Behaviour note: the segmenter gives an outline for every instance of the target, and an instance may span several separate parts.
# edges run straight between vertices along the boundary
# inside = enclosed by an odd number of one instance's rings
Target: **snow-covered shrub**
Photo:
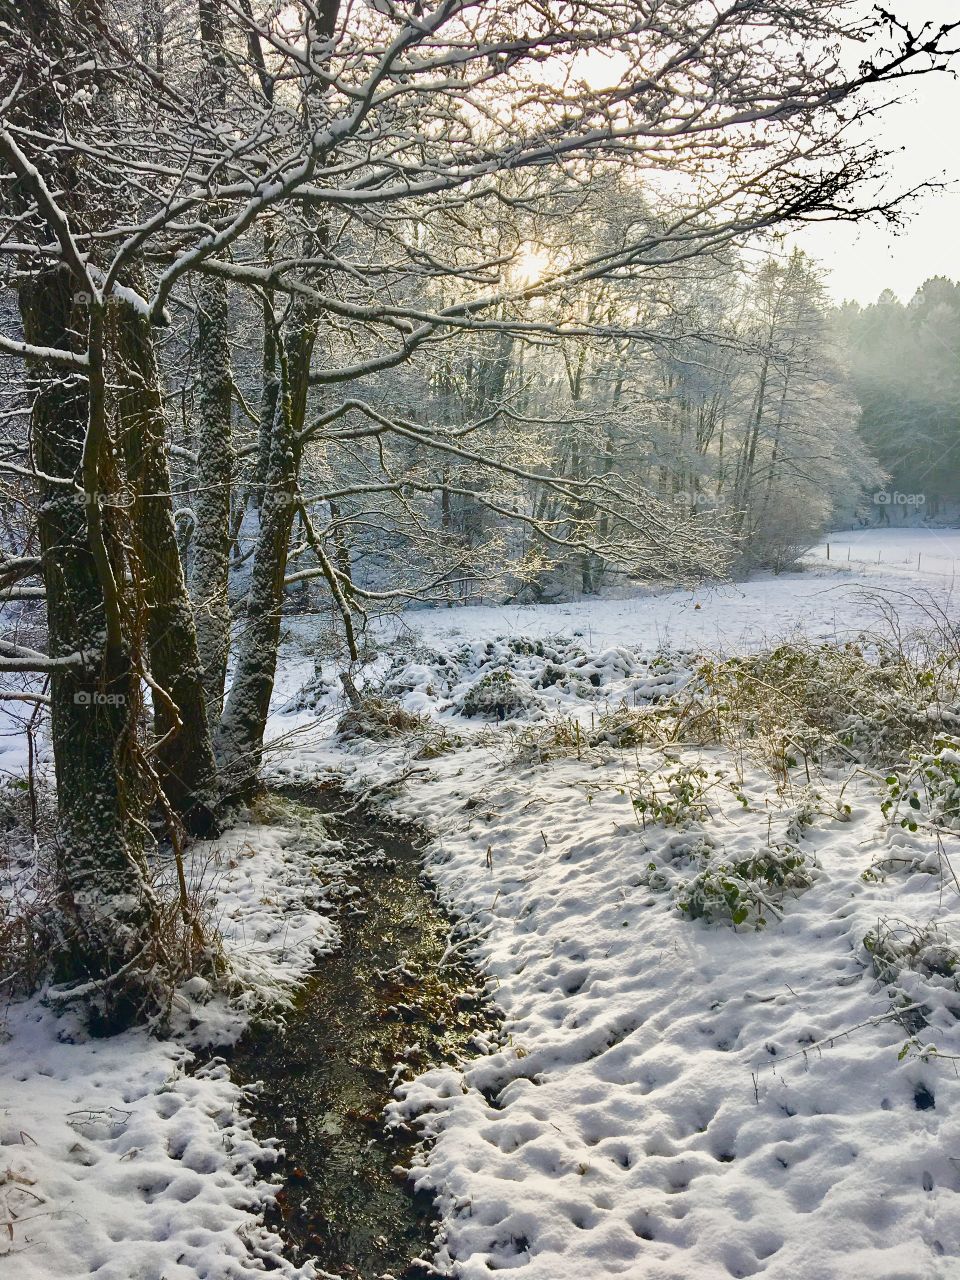
[[[894,926],[884,920],[864,936],[863,945],[878,980],[888,984],[894,982],[905,969],[912,969],[927,979],[934,976],[959,980],[960,976],[960,956],[943,930],[929,926],[916,926],[900,922]]]
[[[900,825],[910,830],[917,830],[917,818],[923,816],[931,825],[960,831],[960,738],[940,734],[935,738],[929,751],[915,750],[909,754],[909,767],[901,774],[893,773],[886,778],[888,795],[880,806],[887,817],[898,814],[902,805],[906,804],[908,812],[899,818]]]
[[[543,640],[537,639],[532,639],[525,637],[511,637],[506,641],[507,647],[512,653],[519,655],[534,655],[540,657],[546,657],[546,651]]]
[[[464,715],[504,719],[533,712],[538,719],[541,708],[572,700],[620,701],[624,707],[659,704],[666,709],[672,696],[690,680],[694,663],[692,655],[679,655],[663,649],[647,656],[620,645],[588,653],[580,642],[563,636],[538,637],[504,636],[461,644],[448,650],[412,642],[392,659],[378,689],[383,698],[400,700],[409,710],[424,710],[429,703],[448,703]]]
[[[464,716],[488,718],[502,720],[526,714],[543,712],[544,703],[528,681],[507,669],[500,669],[485,674],[468,686],[455,702],[455,709]]]
[[[705,865],[691,878],[677,887],[675,900],[678,909],[692,919],[703,919],[711,923],[749,924],[758,929],[767,925],[769,915],[779,916],[781,903],[787,894],[797,895],[814,883],[815,867],[813,860],[795,845],[786,844],[763,849],[748,857],[726,861],[708,859]]]
[[[562,716],[543,723],[524,727],[513,735],[511,743],[516,760],[524,765],[544,763],[552,759],[572,758],[583,759],[590,746],[590,739],[575,718]]]
[[[889,763],[904,759],[915,741],[929,735],[934,725],[930,710],[931,698],[945,691],[933,688],[940,681],[954,678],[945,668],[936,676],[931,668],[917,666],[895,646],[874,645],[870,651],[859,645],[789,643],[763,653],[700,664],[696,676],[696,690],[716,716],[717,733],[730,746],[750,744],[776,776],[785,781],[802,757],[828,758],[845,762]]]
[[[306,682],[281,709],[284,714],[305,711],[315,710],[336,693],[336,687],[333,682],[319,673]]]
[[[382,682],[382,691],[386,697],[399,698],[410,693],[422,693],[430,697],[438,697],[448,694],[462,676],[461,663],[452,655],[443,651],[416,646],[409,653],[400,655],[394,659]]]
[[[902,921],[894,923],[883,920],[863,937],[864,961],[870,965],[878,981],[885,986],[898,1020],[912,1036],[933,1023],[939,1023],[944,1030],[954,1031],[958,1013],[958,994],[960,990],[960,955],[943,929],[935,925],[918,925]],[[921,1046],[912,1039],[902,1049],[901,1058],[912,1049],[928,1054],[937,1052],[933,1045]]]
[[[633,807],[641,824],[656,823],[666,827],[684,827],[710,816],[707,794],[714,788],[724,783],[728,777],[724,770],[715,770],[712,774],[700,764],[687,764],[672,760],[670,768],[655,770],[638,770],[637,784],[630,788]],[[741,803],[746,804],[745,797],[734,791]]]
[[[778,483],[774,491],[774,500],[767,503],[761,514],[752,521],[749,538],[743,543],[738,565],[740,572],[749,572],[761,568],[771,569],[777,574],[798,568],[798,562],[819,540],[831,514],[831,501],[823,495],[798,486],[792,475],[789,484]]]
[[[439,758],[464,746],[465,740],[461,735],[450,732],[443,725],[438,728],[430,728],[424,733],[422,745],[417,754],[417,758],[426,760]]]
[[[819,816],[825,816],[834,821],[843,822],[849,821],[852,813],[851,805],[843,800],[842,795],[832,800],[826,799],[814,785],[808,783],[799,789],[794,798],[793,803],[784,813],[787,818],[785,837],[788,842],[795,843],[804,838]]]
[[[641,711],[627,707],[624,702],[613,711],[602,713],[595,727],[590,734],[590,744],[594,746],[607,745],[618,748],[640,748],[649,737],[657,735],[653,716],[646,710]]]
[[[585,680],[577,669],[546,659],[541,672],[530,681],[534,688],[541,690],[554,689],[581,698],[589,698],[595,691],[595,687]]]

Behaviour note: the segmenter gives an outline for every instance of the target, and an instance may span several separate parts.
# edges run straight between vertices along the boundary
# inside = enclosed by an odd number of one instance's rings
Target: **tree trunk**
[[[226,282],[216,276],[202,281],[198,290],[199,427],[192,592],[196,611],[197,639],[211,736],[216,730],[221,716],[231,631],[229,599],[230,516],[233,467],[231,421],[233,391],[228,336],[228,292]],[[201,86],[220,114],[226,103],[226,53],[220,0],[199,0],[198,9],[204,68]]]
[[[184,580],[175,527],[169,470],[165,449],[165,421],[151,330],[146,320],[133,308],[115,301],[109,306],[112,345],[117,363],[117,402],[123,451],[134,502],[131,517],[131,546],[141,570],[137,578],[144,597],[151,676],[163,692],[154,690],[154,727],[159,744],[155,759],[159,781],[172,808],[192,835],[207,836],[216,832],[217,781],[211,734],[208,724],[194,616]]]
[[[299,406],[298,421],[302,424],[306,400],[306,381],[312,337],[302,332],[295,366],[302,380],[302,387],[292,387],[291,368],[282,342],[279,346],[281,389],[260,516],[260,530],[253,562],[245,622],[237,667],[222,718],[216,747],[226,799],[236,802],[248,803],[256,789],[263,751],[263,742],[275,677],[288,549],[296,504],[300,456],[293,406]]]
[[[118,643],[107,620],[102,575],[90,542],[87,505],[102,503],[102,492],[79,492],[54,481],[78,479],[89,424],[90,400],[87,380],[54,377],[38,369],[31,422],[39,491],[39,528],[51,657],[83,653],[83,665],[54,670],[51,680],[51,726],[58,799],[59,835],[56,846],[61,932],[56,975],[62,980],[97,980],[103,984],[94,1003],[104,1023],[123,1024],[134,1014],[131,975],[114,984],[115,975],[134,961],[157,926],[156,904],[150,889],[145,854],[148,794],[136,744],[141,690],[128,641]],[[74,298],[74,280],[62,266],[39,275],[21,286],[19,297],[24,334],[30,343],[64,348],[75,345],[75,335],[86,327]],[[100,463],[101,484],[110,484]]]
[[[198,362],[200,385],[200,419],[198,437],[196,519],[191,589],[196,615],[197,644],[202,671],[206,710],[211,733],[215,733],[222,710],[231,628],[229,600],[230,510],[233,462],[231,431],[232,386],[228,338],[228,306],[226,282],[213,278],[204,282],[198,292],[199,316]]]
[[[269,466],[271,442],[278,407],[280,386],[277,370],[276,322],[271,294],[266,293],[263,303],[262,380],[259,417],[259,427],[257,457],[254,474],[253,500],[258,509],[261,504]],[[265,258],[269,263],[272,250],[272,239],[265,236]]]
[[[103,498],[118,489],[114,457],[107,438],[102,304],[80,299],[85,285],[62,263],[20,281],[18,299],[24,335],[31,344],[80,351],[89,332],[89,365],[83,374],[58,375],[41,364],[28,364],[28,391],[32,392],[31,435],[39,503],[38,530],[46,598],[49,655],[57,660],[81,654],[81,661],[54,669],[50,681],[51,727],[58,802],[56,857],[58,904],[55,973],[59,980],[95,984],[84,991],[95,1022],[104,1028],[130,1022],[150,993],[162,914],[150,884],[146,855],[150,782],[138,743],[141,683],[137,674],[138,611],[125,592],[119,504]],[[42,0],[21,0],[16,7],[0,3],[7,38],[24,35],[19,72],[24,91],[9,106],[25,125],[56,133],[63,126],[60,101],[51,85],[48,59],[64,59],[70,54],[59,8]],[[57,240],[41,195],[44,185],[25,171],[4,174],[5,197],[49,244]],[[84,210],[82,176],[52,156],[44,189],[61,192],[63,213],[69,218]]]

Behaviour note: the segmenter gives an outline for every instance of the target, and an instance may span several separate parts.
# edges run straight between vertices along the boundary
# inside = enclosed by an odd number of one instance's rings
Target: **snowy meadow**
[[[816,555],[805,573],[761,580],[703,596],[670,594],[592,604],[415,614],[376,688],[421,719],[415,731],[305,747],[294,769],[334,768],[434,834],[427,865],[462,924],[463,945],[475,947],[504,1020],[505,1042],[477,1059],[420,1076],[402,1087],[389,1117],[415,1119],[434,1142],[412,1177],[441,1196],[446,1253],[463,1277],[514,1267],[533,1277],[622,1274],[639,1277],[796,1276],[949,1277],[960,1256],[956,1055],[958,1034],[956,834],[960,788],[951,706],[881,679],[891,605],[905,635],[953,613],[952,572],[919,585],[905,568],[915,545],[952,563],[957,534],[879,534],[849,543],[886,556],[894,568],[833,571]],[[910,765],[902,746],[923,733],[909,717],[937,725],[932,744]]]

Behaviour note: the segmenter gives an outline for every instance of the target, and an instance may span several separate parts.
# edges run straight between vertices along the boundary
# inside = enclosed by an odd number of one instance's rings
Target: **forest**
[[[955,1130],[960,901],[951,843],[960,831],[960,676],[954,588],[960,515],[960,288],[949,265],[900,298],[878,267],[870,302],[839,299],[802,233],[814,224],[868,225],[906,234],[915,202],[950,198],[941,175],[905,186],[882,124],[896,101],[960,67],[960,21],[823,0],[0,0],[0,1238],[27,1279],[232,1280],[272,1269],[299,1280],[473,1277],[515,1267],[534,1279],[835,1275],[947,1280],[960,1255]]]

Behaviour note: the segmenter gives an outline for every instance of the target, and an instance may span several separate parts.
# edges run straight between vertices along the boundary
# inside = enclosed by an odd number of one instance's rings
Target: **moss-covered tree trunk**
[[[61,262],[46,268],[26,255],[17,294],[24,335],[33,346],[74,351],[80,360],[64,375],[41,359],[30,364],[31,440],[37,476],[38,526],[51,658],[51,729],[58,798],[56,974],[85,997],[101,1027],[118,1027],[143,1012],[161,1009],[172,984],[192,962],[194,941],[203,942],[187,917],[187,903],[162,899],[151,881],[149,812],[156,796],[155,774],[142,737],[142,704],[148,635],[160,614],[150,606],[176,598],[176,582],[155,588],[146,569],[146,550],[161,556],[164,530],[152,517],[169,497],[157,427],[159,398],[150,331],[138,314],[128,330],[117,318],[134,311],[127,300],[99,294],[95,245],[85,259],[75,248],[91,225],[102,227],[118,196],[66,153],[37,149],[32,164],[8,134],[3,145],[5,196],[19,213],[25,236],[60,248]],[[114,103],[85,42],[102,14],[80,3],[72,16],[50,0],[0,0],[5,55],[14,50],[20,91],[8,100],[22,136],[58,136],[66,122],[81,131],[90,121],[81,106],[76,123],[68,118],[76,99],[61,97],[62,82],[50,68],[70,67],[77,87],[92,83],[98,119],[109,120]],[[137,423],[128,434],[118,429],[129,412]]]
[[[315,340],[317,317],[306,308],[295,308],[287,329],[287,342],[278,343],[281,386],[260,513],[260,529],[252,568],[245,621],[236,670],[221,722],[217,751],[225,794],[234,801],[247,802],[255,790],[262,761],[264,737],[275,678],[288,550],[297,501],[300,460],[299,433],[303,425],[306,409],[310,361]]]
[[[54,669],[51,679],[51,723],[59,814],[57,859],[60,917],[57,975],[64,980],[98,980],[102,985],[95,1003],[103,1019],[123,1022],[131,1015],[137,957],[158,926],[158,908],[150,888],[145,852],[149,795],[139,758],[138,731],[140,688],[130,638],[117,639],[107,622],[102,571],[92,549],[88,524],[93,503],[107,511],[115,475],[106,452],[98,469],[102,490],[79,492],[83,452],[89,424],[90,400],[86,378],[52,376],[49,370],[36,369],[31,427],[39,482],[39,530],[51,657],[64,659],[82,653],[82,664]],[[29,343],[63,348],[76,344],[76,335],[85,329],[85,317],[75,301],[75,282],[66,268],[59,267],[36,276],[21,287],[19,298],[24,331]],[[104,535],[116,581],[122,581],[116,538],[105,520]]]
[[[184,580],[177,541],[165,436],[165,422],[152,331],[142,313],[117,299],[109,305],[109,334],[115,373],[118,421],[133,505],[130,514],[130,540],[140,570],[136,575],[145,610],[150,674],[157,687],[153,689],[154,727],[158,742],[155,763],[159,780],[169,804],[191,834],[205,836],[216,832],[217,778],[193,611]]]

